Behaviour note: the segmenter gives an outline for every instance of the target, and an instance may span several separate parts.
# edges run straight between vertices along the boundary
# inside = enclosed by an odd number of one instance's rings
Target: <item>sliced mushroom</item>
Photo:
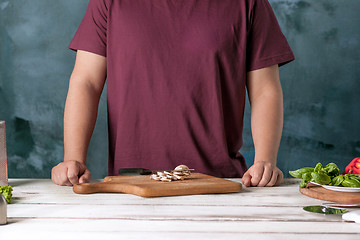
[[[188,177],[191,173],[191,170],[185,165],[178,165],[174,170],[170,171],[158,171],[150,176],[151,179],[159,181],[172,182],[170,181],[184,180],[187,175]]]
[[[181,171],[190,170],[188,169],[190,168],[185,165],[181,165],[177,166],[174,170],[177,171]]]

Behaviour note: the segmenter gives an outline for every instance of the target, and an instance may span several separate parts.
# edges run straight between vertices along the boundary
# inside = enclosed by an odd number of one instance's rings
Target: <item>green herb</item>
[[[325,174],[326,173],[319,172],[321,173],[314,172],[312,174],[311,172],[311,177],[310,181],[318,183],[322,185],[329,185],[327,184],[331,183],[331,177]]]
[[[307,185],[307,181],[303,179],[300,184],[300,188],[305,188]]]
[[[310,181],[312,178],[311,172],[307,172],[303,174],[301,178],[306,181]]]
[[[344,176],[342,175],[340,175],[335,177],[330,181],[332,181],[332,185],[335,186],[340,186],[344,180]]]
[[[335,163],[331,163],[327,164],[324,168],[324,172],[325,171],[327,175],[335,177],[339,175],[339,169]]]
[[[8,186],[0,186],[0,192],[5,198],[8,204],[9,203],[11,202],[12,195],[12,192],[13,190],[11,186],[10,185]]]
[[[316,173],[320,173],[321,172],[323,168],[321,163],[319,163],[315,166],[314,171]]]
[[[360,174],[347,174],[345,175],[349,177],[349,179],[355,179],[359,181],[360,181]]]
[[[306,173],[309,173],[314,172],[314,168],[309,167],[305,167],[294,171],[289,171],[290,175],[296,178],[302,178],[302,175]]]
[[[300,186],[302,188],[306,187],[308,181],[314,182],[323,185],[327,185],[347,187],[353,187],[360,188],[360,174],[351,174],[339,175],[340,171],[335,163],[330,163],[323,167],[322,163],[317,163],[315,168],[307,167],[301,168],[293,171],[289,171],[289,174],[294,177],[302,179]]]
[[[355,179],[346,179],[342,182],[342,186],[347,187],[355,187],[360,188],[360,181],[359,181]]]

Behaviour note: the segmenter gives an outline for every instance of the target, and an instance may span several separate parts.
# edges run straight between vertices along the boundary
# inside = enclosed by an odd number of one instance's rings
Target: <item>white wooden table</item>
[[[13,186],[13,203],[8,205],[8,224],[0,226],[0,240],[29,239],[106,239],[102,237],[118,237],[118,239],[163,239],[167,240],[180,239],[255,239],[259,240],[276,239],[324,239],[329,240],[360,239],[360,224],[342,221],[341,216],[331,216],[305,212],[303,206],[321,204],[323,201],[304,196],[298,192],[299,181],[287,178],[281,186],[269,188],[244,188],[242,192],[233,194],[190,195],[184,196],[153,198],[146,198],[125,194],[103,194],[81,195],[73,193],[72,188],[54,185],[49,179],[10,179],[9,184]],[[241,179],[231,179],[237,182]]]

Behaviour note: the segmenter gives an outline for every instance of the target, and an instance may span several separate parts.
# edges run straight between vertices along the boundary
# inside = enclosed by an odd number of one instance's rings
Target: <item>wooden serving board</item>
[[[341,203],[346,204],[360,204],[360,192],[344,192],[329,190],[319,186],[309,183],[308,183],[306,188],[300,188],[300,192],[305,195],[313,198]]]
[[[164,182],[152,180],[149,175],[114,176],[109,176],[104,179],[104,182],[96,183],[87,183],[77,184],[73,186],[73,191],[79,194],[102,193],[125,193],[132,194],[144,197],[153,197],[168,196],[185,195],[219,193],[229,193],[240,192],[242,188],[241,183],[236,182],[199,173],[193,173],[184,180],[180,181]]]

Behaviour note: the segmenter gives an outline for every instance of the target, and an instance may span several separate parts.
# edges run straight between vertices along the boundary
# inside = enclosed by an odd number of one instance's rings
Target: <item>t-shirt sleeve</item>
[[[249,15],[249,24],[247,44],[247,71],[250,71],[270,66],[277,64],[281,66],[295,59],[292,51],[286,39],[281,30],[275,15],[270,4],[269,4],[268,0],[255,0]]]
[[[90,0],[84,17],[81,22],[72,40],[69,45],[69,49],[75,50],[82,50],[91,52],[96,54],[101,55],[106,57],[107,41],[107,26],[108,8],[108,4],[106,0]]]

